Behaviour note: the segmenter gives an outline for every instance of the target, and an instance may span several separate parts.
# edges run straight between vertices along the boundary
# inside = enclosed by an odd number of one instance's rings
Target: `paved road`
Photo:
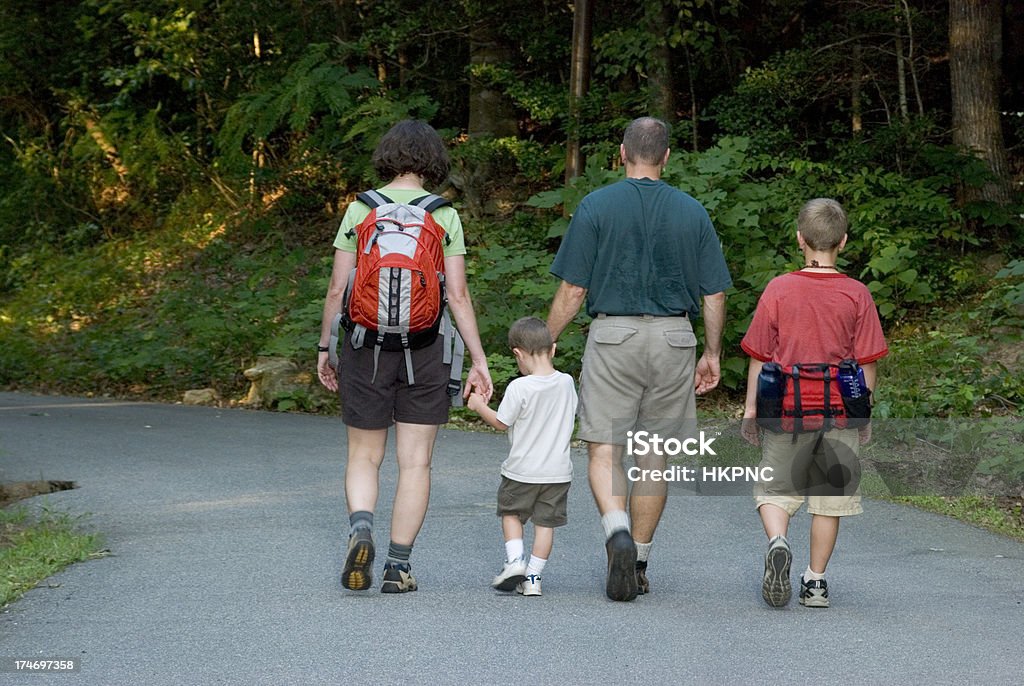
[[[74,479],[80,488],[44,497],[49,506],[76,514],[89,513],[89,525],[104,534],[112,555],[69,568],[0,613],[0,657],[54,656],[80,658],[81,672],[58,677],[0,674],[0,684],[422,684],[445,683],[493,684],[692,683],[1020,684],[1024,673],[1024,546],[932,514],[875,501],[844,527],[829,578],[834,591],[830,610],[768,609],[759,598],[760,558],[764,539],[747,497],[671,496],[650,564],[653,593],[627,605],[604,599],[602,536],[587,486],[582,452],[575,456],[577,480],[570,495],[570,524],[559,531],[540,599],[501,595],[487,587],[503,553],[493,499],[506,440],[496,435],[445,431],[438,437],[431,508],[412,560],[421,591],[401,596],[345,592],[338,582],[345,525],[342,482],[343,431],[338,419],[302,415],[0,394],[0,480]],[[379,522],[386,523],[396,473],[393,458],[385,462]],[[806,565],[807,516],[794,519],[795,569]]]

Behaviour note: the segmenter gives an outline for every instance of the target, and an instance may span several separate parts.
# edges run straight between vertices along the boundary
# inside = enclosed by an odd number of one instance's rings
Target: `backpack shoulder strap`
[[[434,194],[428,194],[414,200],[410,204],[422,208],[428,212],[432,212],[441,207],[450,206],[451,202],[445,198]]]
[[[445,198],[434,194],[428,194],[412,201],[410,204],[425,210],[426,212],[431,213],[442,207],[451,206],[451,202]],[[451,244],[452,240],[451,236],[445,230],[444,235],[444,243],[446,247]]]
[[[379,207],[383,205],[392,203],[392,200],[378,191],[372,189],[367,191],[357,194],[357,199],[372,209]]]

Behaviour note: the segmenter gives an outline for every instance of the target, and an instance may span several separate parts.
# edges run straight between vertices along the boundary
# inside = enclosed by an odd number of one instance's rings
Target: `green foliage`
[[[806,51],[794,50],[775,56],[757,67],[748,67],[735,89],[716,98],[711,107],[713,115],[721,130],[727,134],[748,136],[751,140],[753,148],[759,152],[775,152],[798,148],[799,136],[792,128],[802,120],[802,114],[814,102],[818,85],[812,77],[813,56]]]
[[[26,508],[20,507],[15,509],[0,510],[0,591],[0,607],[6,606],[45,579],[71,564],[99,556],[100,539],[97,534],[81,533],[81,522],[65,514],[46,509],[38,516],[31,516]]]
[[[979,314],[972,322],[971,315],[977,310],[972,310],[961,322],[940,311],[932,314],[946,321],[944,327],[923,331],[909,331],[891,342],[890,357],[879,362],[880,388],[874,411],[876,416],[886,418],[990,416],[994,414],[1019,413],[1024,404],[1024,384],[1018,365],[1024,361],[1024,349],[1004,362],[997,353],[1004,349],[997,341],[968,334],[964,329],[985,326]],[[1019,340],[1019,327],[1015,333]]]
[[[218,137],[219,143],[227,161],[237,164],[248,164],[253,148],[266,142],[275,132],[304,133],[313,127],[314,117],[322,118],[320,143],[329,143],[328,136],[336,136],[336,124],[354,108],[360,91],[376,87],[376,82],[367,69],[350,70],[332,54],[332,45],[324,43],[315,43],[307,46],[304,55],[294,63],[280,79],[243,97],[230,108]]]

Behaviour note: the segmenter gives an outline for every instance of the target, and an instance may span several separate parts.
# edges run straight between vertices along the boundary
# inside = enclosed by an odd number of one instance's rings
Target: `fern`
[[[245,94],[230,108],[218,138],[218,144],[226,159],[235,162],[243,162],[248,156],[246,149],[280,131],[286,130],[292,133],[308,133],[315,128],[319,116],[341,117],[354,107],[361,92],[378,87],[378,83],[366,68],[352,70],[335,60],[330,52],[332,45],[318,42],[308,46],[303,56],[288,69],[284,76],[269,87]]]

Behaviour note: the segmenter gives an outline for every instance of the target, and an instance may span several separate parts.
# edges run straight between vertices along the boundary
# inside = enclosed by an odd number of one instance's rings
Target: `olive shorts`
[[[532,518],[535,525],[551,528],[562,526],[567,523],[567,496],[571,482],[553,483],[523,483],[503,476],[498,491],[497,516],[502,517],[508,515],[518,516],[523,525]]]

